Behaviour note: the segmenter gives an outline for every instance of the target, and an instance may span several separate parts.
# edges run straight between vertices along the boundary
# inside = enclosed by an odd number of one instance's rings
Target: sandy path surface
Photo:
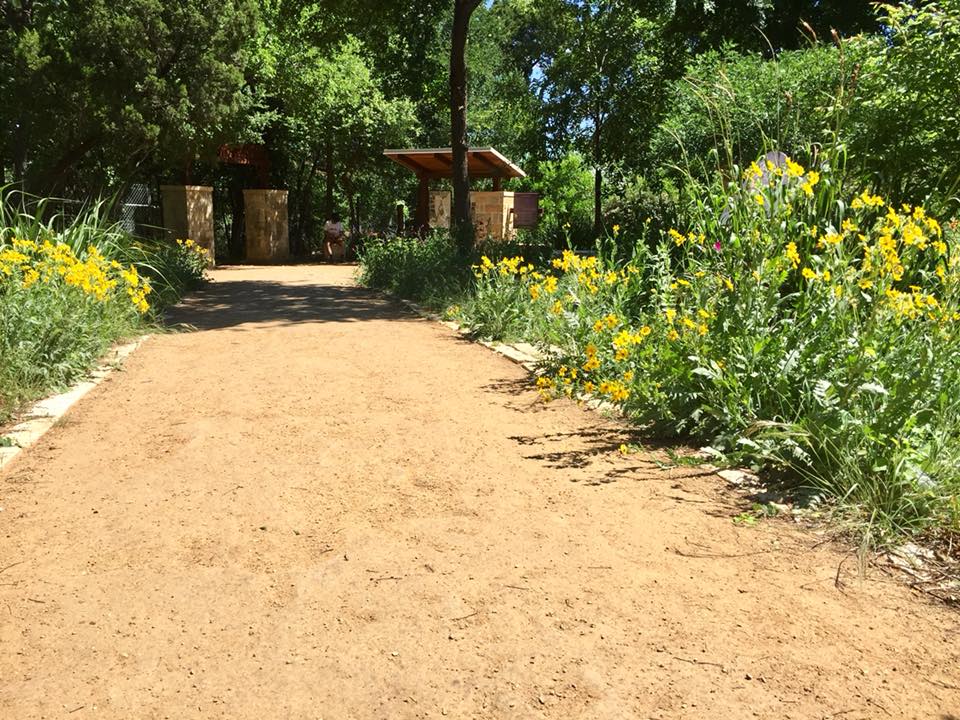
[[[781,521],[739,528],[717,477],[691,468],[660,469],[652,456],[619,456],[627,430],[567,401],[541,405],[519,366],[352,284],[350,267],[226,268],[178,314],[197,331],[155,336],[0,477],[0,718],[643,718],[953,718],[960,715],[960,614],[929,604],[888,580],[857,580],[852,558],[841,569],[842,591],[834,585],[841,553]]]

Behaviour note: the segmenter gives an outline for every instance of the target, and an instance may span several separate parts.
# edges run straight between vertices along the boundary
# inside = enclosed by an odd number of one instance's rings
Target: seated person
[[[345,258],[345,234],[339,213],[333,213],[332,217],[326,221],[324,228],[324,255],[327,260],[334,261],[338,255],[341,260]]]

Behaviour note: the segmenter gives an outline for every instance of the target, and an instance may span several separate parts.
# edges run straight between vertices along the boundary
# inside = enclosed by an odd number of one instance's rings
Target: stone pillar
[[[245,228],[245,240],[246,260],[255,263],[270,263],[283,262],[289,260],[288,192],[284,190],[244,190]]]
[[[503,211],[502,218],[503,222],[501,239],[505,241],[513,241],[516,237],[516,233],[514,225],[515,216],[514,215],[514,192],[510,191],[502,191],[502,203]]]
[[[191,239],[198,245],[207,250],[211,267],[215,261],[215,247],[213,213],[213,188],[205,186],[183,186],[163,185],[160,187],[164,228],[176,239]]]
[[[513,205],[513,193],[500,191],[475,191],[470,194],[477,242],[482,242],[488,238],[495,241],[503,241],[512,237],[512,217],[509,211]]]

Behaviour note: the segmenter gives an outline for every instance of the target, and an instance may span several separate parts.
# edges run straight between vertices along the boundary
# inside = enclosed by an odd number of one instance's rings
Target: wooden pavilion
[[[536,226],[539,215],[537,194],[505,191],[501,188],[504,179],[527,177],[526,173],[494,148],[469,148],[467,156],[469,178],[492,178],[492,191],[471,191],[471,204],[478,240],[492,238],[498,240],[512,239],[515,228]],[[431,190],[430,181],[452,178],[452,148],[429,148],[425,149],[389,149],[384,151],[384,155],[415,173],[419,180],[415,218],[416,228],[421,229],[431,227],[449,227],[451,195],[449,191]]]

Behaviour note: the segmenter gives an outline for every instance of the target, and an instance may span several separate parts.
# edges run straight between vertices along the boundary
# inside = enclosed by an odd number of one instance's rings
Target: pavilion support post
[[[429,229],[430,184],[428,175],[420,175],[417,199],[417,204],[415,218],[415,225],[419,234],[425,234]]]
[[[502,178],[499,176],[495,176],[493,179],[493,191],[498,192],[502,191]]]

